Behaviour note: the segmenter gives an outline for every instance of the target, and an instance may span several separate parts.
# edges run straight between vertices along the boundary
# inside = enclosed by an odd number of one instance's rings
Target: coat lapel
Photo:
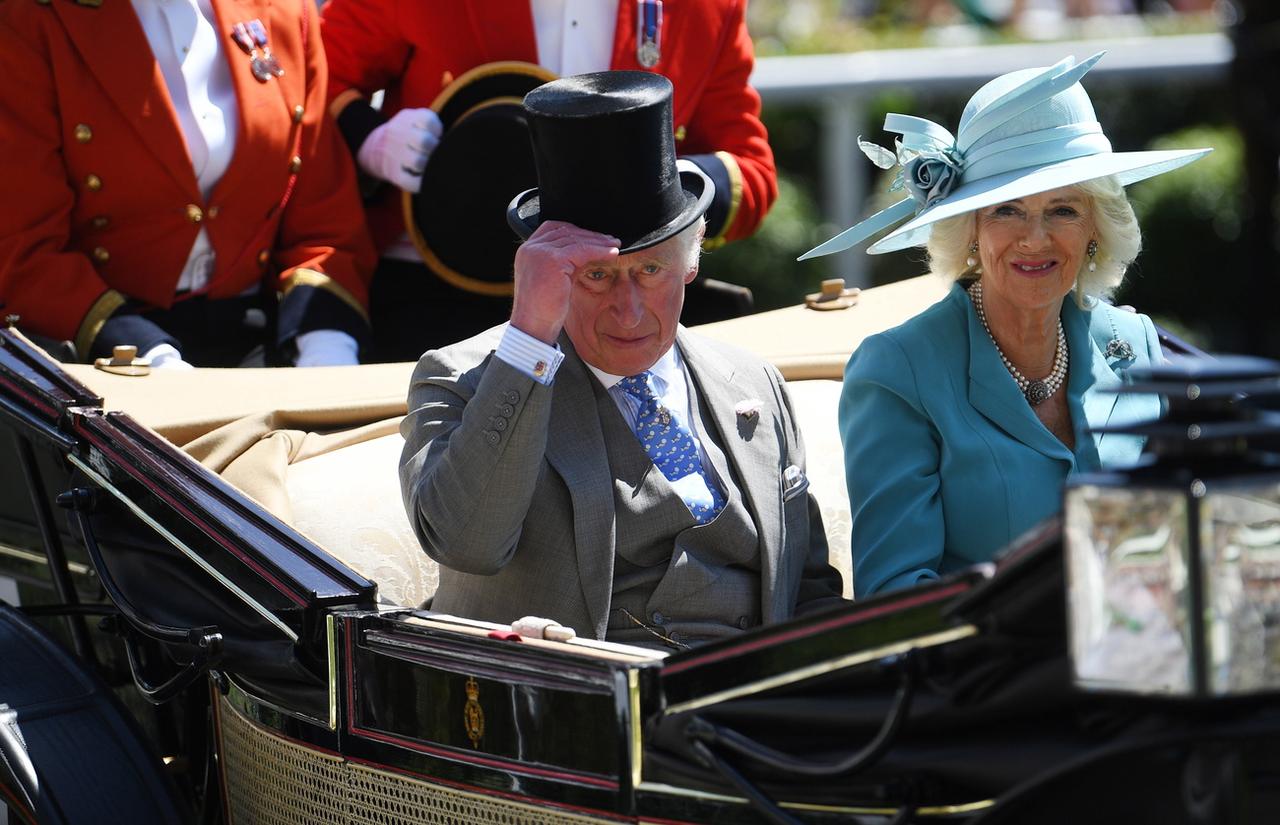
[[[1050,458],[1073,462],[1071,451],[1044,427],[1034,413],[1012,379],[962,288],[956,287],[949,299],[958,302],[966,322],[969,358],[969,402],[993,423],[1018,441]]]
[[[639,13],[637,0],[619,0],[612,56],[610,68],[616,70],[640,70],[658,72],[668,76],[679,87],[679,81],[674,79],[684,63],[673,59],[675,52],[675,44],[701,41],[710,35],[699,31],[691,36],[683,34],[688,25],[688,20],[682,0],[664,0],[659,38],[660,56],[658,64],[648,69],[640,65],[637,54],[638,44]],[[677,111],[672,114],[676,122],[682,122],[684,113]],[[684,98],[678,96],[675,103],[678,108]],[[700,78],[697,84],[699,88],[704,79]]]
[[[573,507],[573,531],[579,574],[587,605],[597,638],[604,638],[608,621],[608,608],[611,599],[615,548],[613,482],[607,458],[607,450],[597,413],[596,399],[590,382],[595,380],[578,357],[566,335],[562,335],[559,342],[566,355],[555,380],[546,454],[547,459],[568,487]]]
[[[636,0],[618,0],[618,6],[610,69],[616,70],[640,70],[636,55],[636,42],[635,38],[636,26]]]
[[[1085,382],[1079,391],[1087,427],[1098,428],[1116,422],[1126,423],[1153,417],[1158,411],[1158,405],[1153,409],[1151,396],[1116,393],[1115,389],[1124,382],[1124,371],[1136,362],[1129,360],[1109,362],[1105,354],[1106,343],[1118,334],[1109,319],[1109,313],[1119,312],[1100,303],[1092,312],[1082,312],[1073,305],[1063,312],[1074,351],[1085,350],[1090,353],[1090,368],[1088,372],[1072,376],[1072,391],[1077,393],[1077,381]],[[1092,438],[1097,452],[1097,467],[1103,464],[1125,466],[1137,461],[1143,445],[1143,439],[1113,433],[1103,433]]]
[[[530,3],[526,0],[486,0],[486,2],[464,2],[474,35],[474,41],[484,49],[484,62],[519,61],[538,64],[539,58]]]
[[[746,506],[755,519],[760,540],[761,558],[761,605],[765,622],[779,615],[779,603],[788,596],[777,584],[781,581],[782,548],[784,539],[781,505],[781,457],[779,445],[784,436],[782,422],[776,419],[776,411],[782,407],[779,399],[759,399],[759,413],[754,417],[739,416],[735,410],[739,402],[748,400],[743,388],[734,382],[736,366],[680,327],[677,342],[700,397],[700,405],[716,425],[718,437]]]
[[[88,67],[95,67],[109,80],[101,85],[105,94],[137,133],[142,145],[147,146],[173,178],[198,201],[199,192],[193,169],[166,84],[141,25],[128,0],[112,0],[97,7],[58,2],[50,5],[60,17],[68,36]]]
[[[305,59],[287,67],[285,77],[262,82],[253,77],[249,58],[232,38],[232,28],[236,23],[257,19],[265,26],[270,27],[270,4],[265,0],[214,0],[213,5],[220,44],[229,69],[238,102],[236,150],[227,169],[215,187],[211,200],[221,200],[228,193],[261,185],[258,180],[272,163],[252,148],[266,142],[254,133],[263,131],[286,130],[292,127],[290,106],[282,99],[284,83],[301,83],[304,90],[295,103],[302,103],[305,95]],[[282,154],[276,161],[282,179],[290,157]],[[228,265],[249,249],[243,248],[233,256],[226,256]],[[318,15],[313,12],[308,25],[319,25]],[[274,42],[275,33],[268,27],[268,42]],[[299,77],[289,77],[291,71]]]
[[[1118,375],[1113,371],[1093,339],[1090,328],[1091,313],[1081,312],[1068,297],[1063,316],[1073,356],[1079,366],[1073,365],[1069,389],[1081,399],[1086,427],[1104,426],[1110,419],[1118,397],[1115,393],[1109,391],[1121,383]],[[1081,354],[1087,354],[1087,358],[1081,358]]]

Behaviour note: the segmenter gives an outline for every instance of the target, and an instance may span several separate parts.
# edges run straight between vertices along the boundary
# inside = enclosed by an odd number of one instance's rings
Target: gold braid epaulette
[[[353,102],[357,100],[368,102],[366,98],[359,90],[352,88],[344,91],[335,97],[329,106],[329,112],[331,117],[336,120],[345,108]]]
[[[704,250],[708,251],[720,248],[728,242],[726,236],[736,220],[741,204],[743,192],[743,177],[736,159],[733,155],[725,151],[716,151],[715,156],[724,164],[730,183],[730,201],[724,223],[719,232],[713,237],[705,238],[702,245]]]
[[[310,286],[324,290],[333,294],[353,309],[368,323],[370,321],[368,311],[346,288],[329,276],[315,270],[303,268],[297,268],[281,282],[281,298],[298,286]]]
[[[108,289],[91,306],[84,318],[77,332],[74,343],[77,359],[87,359],[92,346],[105,323],[127,300],[123,294],[113,289]]]

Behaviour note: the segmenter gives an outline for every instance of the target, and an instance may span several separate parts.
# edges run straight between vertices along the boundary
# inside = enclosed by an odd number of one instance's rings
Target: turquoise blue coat
[[[1141,452],[1142,440],[1134,436],[1089,434],[1087,428],[1153,418],[1161,412],[1161,400],[1149,395],[1117,395],[1103,391],[1121,383],[1125,370],[1162,359],[1156,329],[1149,318],[1098,302],[1091,311],[1080,310],[1069,295],[1061,314],[1070,355],[1067,398],[1075,432],[1075,450],[1070,450],[1041,424],[1005,367],[963,289],[957,284],[946,298],[904,324],[864,340],[846,366],[839,417],[851,511],[855,595],[905,587],[987,560],[1025,531],[1061,509],[1063,485],[1068,474],[1133,463]],[[1121,359],[1103,354],[1114,337],[1130,344],[1134,358]]]

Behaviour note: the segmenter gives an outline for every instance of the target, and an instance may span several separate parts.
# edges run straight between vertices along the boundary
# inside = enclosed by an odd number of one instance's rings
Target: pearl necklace
[[[1063,326],[1059,317],[1057,326],[1057,341],[1053,365],[1050,373],[1045,379],[1028,379],[1010,361],[1003,352],[993,335],[986,318],[983,306],[981,280],[971,284],[967,289],[977,315],[987,333],[1004,365],[1031,406],[1037,406],[1053,395],[1061,386],[1067,374],[1069,358]]]

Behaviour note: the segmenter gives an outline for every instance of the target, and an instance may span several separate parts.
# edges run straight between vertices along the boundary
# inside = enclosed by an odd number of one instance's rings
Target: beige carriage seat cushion
[[[288,465],[286,483],[294,526],[362,575],[378,582],[381,599],[400,605],[416,607],[432,595],[438,583],[438,567],[421,548],[403,507],[398,479],[398,465],[403,442],[397,431],[294,461]],[[841,572],[846,597],[852,595],[852,573],[850,561],[850,515],[836,415],[841,383],[833,380],[812,380],[787,383],[805,443],[811,488],[820,505],[834,566]]]
[[[327,550],[340,561],[378,584],[380,601],[407,607],[418,607],[434,594],[438,581],[438,566],[422,549],[404,509],[399,484],[398,467],[403,441],[398,431],[289,464],[285,482],[293,512],[294,526]]]
[[[841,381],[826,379],[789,381],[786,385],[804,441],[810,489],[819,504],[828,540],[831,562],[841,573],[845,597],[852,598],[851,546],[850,541],[851,517],[844,470],[843,451],[838,429],[837,412],[841,388]]]
[[[421,548],[403,507],[398,478],[398,466],[402,444],[397,417],[335,432],[315,432],[325,419],[310,420],[305,413],[277,412],[238,420],[186,445],[187,452],[357,572],[377,583],[382,602],[408,607],[418,607],[434,594],[438,581],[438,567]],[[811,488],[821,508],[834,566],[841,571],[846,596],[852,592],[852,576],[849,558],[849,511],[836,417],[841,382],[826,379],[788,382],[788,387],[806,447]]]

